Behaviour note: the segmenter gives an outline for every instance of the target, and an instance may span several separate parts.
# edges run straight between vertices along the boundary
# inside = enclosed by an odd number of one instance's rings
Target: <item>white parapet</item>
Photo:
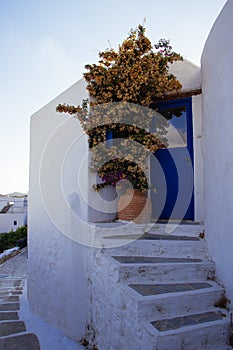
[[[88,248],[85,244],[85,239],[88,235],[89,227],[87,223],[87,217],[88,207],[83,199],[87,197],[88,181],[88,162],[85,162],[85,158],[88,154],[88,146],[87,137],[84,133],[77,119],[56,112],[56,107],[60,102],[75,105],[82,103],[82,99],[88,97],[84,81],[80,80],[59,96],[32,116],[31,121],[30,177],[29,214],[29,265],[28,294],[31,309],[38,314],[48,322],[60,328],[65,334],[74,339],[80,339],[84,334],[88,316],[88,295],[87,260]]]

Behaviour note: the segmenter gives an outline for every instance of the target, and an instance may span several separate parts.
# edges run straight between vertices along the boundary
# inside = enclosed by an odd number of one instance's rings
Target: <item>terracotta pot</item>
[[[123,195],[121,195],[118,201],[118,220],[130,221],[134,221],[136,223],[145,223],[150,221],[151,217],[151,207],[152,209],[150,198],[149,200],[148,195],[137,190],[136,190],[131,189],[126,191]]]

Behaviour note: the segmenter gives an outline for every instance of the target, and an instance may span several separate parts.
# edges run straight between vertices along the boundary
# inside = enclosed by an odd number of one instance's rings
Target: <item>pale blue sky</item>
[[[108,0],[91,0],[87,1],[78,0],[0,0],[0,55],[1,59],[0,72],[0,97],[1,109],[0,158],[1,162],[0,181],[0,193],[5,194],[14,191],[28,192],[29,127],[30,116],[44,105],[82,77],[85,64],[97,62],[98,52],[110,46],[116,48],[127,35],[130,29],[134,28],[146,18],[147,35],[154,44],[161,38],[169,38],[174,50],[180,53],[186,58],[199,65],[203,46],[213,23],[227,0],[169,0],[165,1],[157,0],[120,0],[116,1]]]

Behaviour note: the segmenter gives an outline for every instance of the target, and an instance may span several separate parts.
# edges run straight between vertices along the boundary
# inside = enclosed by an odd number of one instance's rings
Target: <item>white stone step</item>
[[[16,333],[25,332],[26,330],[24,322],[23,322],[19,320],[9,320],[5,321],[1,321],[0,324],[0,336],[5,336],[10,335]]]
[[[215,304],[221,297],[225,293],[222,287],[211,281],[205,282],[203,284],[209,283],[207,284],[211,287],[192,290],[188,290],[180,292],[163,293],[155,295],[154,294],[146,295],[142,295],[128,285],[122,285],[127,304],[130,305],[127,301],[127,296],[129,300],[134,300],[134,304],[140,320],[152,319],[153,318],[160,319],[166,317],[174,317],[179,314],[198,313],[213,308]],[[168,285],[164,284],[165,288]],[[222,311],[226,313],[226,310]]]
[[[223,344],[225,345],[219,345],[216,347],[214,346],[213,348],[212,346],[210,350],[232,350],[232,347],[227,344],[228,345]]]
[[[2,278],[4,279],[0,279],[0,288],[2,291],[2,288],[12,288],[10,289],[18,288],[22,287],[23,283],[23,281],[21,279],[17,278]]]
[[[204,225],[199,223],[183,224],[178,225],[178,222],[172,221],[169,223],[150,223],[145,225],[135,224],[132,222],[128,223],[118,222],[108,223],[96,224],[96,235],[99,237],[118,235],[134,234],[140,235],[146,232],[156,233],[163,234],[180,235],[187,236],[194,236],[199,237],[199,235],[204,233]]]
[[[6,294],[11,295],[9,294],[13,295],[17,295],[22,294],[23,290],[23,287],[14,287],[10,288],[8,287],[3,287],[1,288],[0,289],[0,295],[4,295]]]
[[[9,302],[11,303],[4,303],[0,304],[0,311],[13,311],[18,310],[20,309],[20,305],[18,301],[18,303],[16,302],[17,303],[13,302]]]
[[[173,258],[171,257],[180,258],[191,258],[206,259],[207,253],[207,248],[205,240],[199,239],[194,241],[182,240],[144,240],[140,239],[140,240],[133,241],[129,244],[120,246],[116,248],[106,248],[102,249],[102,254],[107,254],[113,256],[127,255],[138,256],[151,256]]]
[[[203,323],[198,323],[194,325],[190,325],[182,326],[180,328],[171,330],[163,331],[158,330],[150,323],[143,322],[144,328],[145,330],[143,342],[145,345],[145,349],[150,350],[158,349],[159,350],[182,350],[180,349],[189,350],[212,350],[218,346],[223,346],[223,350],[225,348],[229,337],[229,329],[228,331],[229,317],[224,317],[218,320],[212,321],[207,321]],[[171,319],[170,322],[172,323],[175,321]]]
[[[191,279],[193,282],[202,281],[208,279],[213,279],[215,268],[215,264],[211,262],[207,261],[204,262],[199,259],[170,258],[136,257],[122,257],[116,256],[112,263],[118,265],[119,280],[127,283],[140,281],[141,282],[161,282],[165,283],[172,282],[184,282]],[[136,261],[133,263],[130,261]]]
[[[31,333],[25,333],[27,332],[18,335],[14,335],[6,336],[0,338],[0,349],[7,350],[40,350],[40,345],[37,336]]]
[[[19,317],[17,312],[8,311],[10,312],[8,312],[0,311],[0,323],[1,321],[10,320],[19,320]]]
[[[164,234],[187,236],[199,237],[199,235],[203,236],[204,230],[204,225],[200,224],[185,224],[177,225],[176,223],[172,224],[161,224],[155,223],[152,227],[145,230],[146,232]]]
[[[157,224],[143,225],[127,224],[119,227],[119,223],[110,223],[108,224],[102,224],[96,227],[95,237],[96,243],[95,241],[96,246],[107,248],[111,248],[118,247],[132,243],[136,240],[140,239],[144,235],[149,233],[151,235],[160,235],[161,237],[168,236],[176,238],[179,237],[186,237],[186,239],[197,239],[201,236],[202,238],[204,234],[204,225],[165,225]]]
[[[19,296],[15,295],[6,295],[2,296],[0,293],[0,303],[13,302],[19,302]]]

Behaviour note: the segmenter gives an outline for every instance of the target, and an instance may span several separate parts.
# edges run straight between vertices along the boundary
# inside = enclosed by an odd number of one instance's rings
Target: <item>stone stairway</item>
[[[95,251],[93,259],[97,267],[93,279],[94,300],[93,307],[93,321],[96,332],[97,347],[102,350],[108,349],[161,350],[226,350],[229,339],[230,325],[227,300],[223,286],[216,282],[214,263],[208,260],[206,242],[203,238],[203,227],[199,225],[180,225],[176,230],[169,234],[165,233],[165,225],[155,225],[150,231],[143,234],[140,238],[125,245]],[[122,228],[117,235],[107,235],[103,237],[113,245],[120,241],[131,241],[133,233],[128,234]]]
[[[19,319],[18,312],[20,308],[20,296],[23,292],[24,278],[13,276],[6,274],[0,274],[0,350],[40,350],[40,346],[37,337],[33,334],[27,332],[24,322]]]

